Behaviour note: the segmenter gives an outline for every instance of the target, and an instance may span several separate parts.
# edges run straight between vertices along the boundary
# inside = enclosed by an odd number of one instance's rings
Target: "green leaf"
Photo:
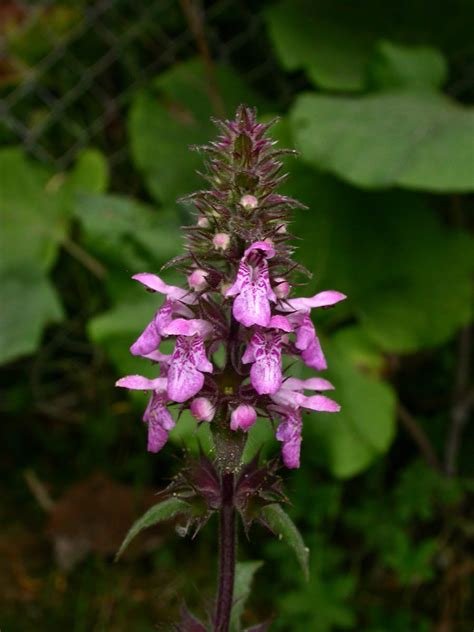
[[[466,192],[474,190],[474,171],[472,164],[474,141],[474,112],[434,92],[398,92],[354,98],[340,98],[311,94],[301,95],[291,111],[291,122],[298,148],[307,162],[322,169],[336,174],[343,179],[358,186],[373,188],[395,186],[439,192]]]
[[[87,149],[80,152],[70,176],[71,184],[76,191],[85,191],[93,193],[102,193],[106,191],[109,183],[109,171],[107,162],[105,157],[100,151],[93,149]]]
[[[173,206],[177,198],[203,187],[203,181],[195,171],[202,168],[202,157],[189,150],[189,144],[205,144],[218,132],[210,121],[211,115],[215,114],[210,97],[210,88],[207,75],[200,61],[190,60],[174,66],[154,80],[154,89],[138,94],[132,105],[129,122],[129,131],[133,158],[144,176],[150,192],[156,199]],[[264,104],[230,68],[218,66],[216,70],[216,85],[227,114],[232,115],[237,106],[242,102],[264,107]]]
[[[440,89],[447,79],[448,71],[446,59],[440,51],[434,48],[424,46],[412,47],[399,45],[385,40],[377,44],[368,68],[369,82],[374,88],[385,90],[394,88],[415,89]]]
[[[50,323],[59,321],[63,316],[62,308],[56,292],[49,280],[41,271],[29,268],[4,271],[0,276],[0,303],[2,307],[0,315],[0,364],[4,363],[34,352],[41,341],[41,336],[44,326]]]
[[[309,550],[305,545],[300,533],[290,518],[279,504],[272,504],[262,508],[262,513],[264,518],[267,522],[272,530],[280,539],[284,539],[293,550],[300,565],[306,579],[309,578],[308,562],[309,558]]]
[[[252,582],[255,574],[262,565],[263,561],[247,561],[237,563],[234,584],[234,604],[232,608],[230,627],[231,632],[240,632],[242,628],[241,625],[241,619],[244,609],[245,604],[251,592]]]
[[[175,215],[162,209],[158,211],[146,205],[124,196],[114,195],[97,195],[83,194],[76,199],[75,212],[85,231],[89,248],[109,261],[117,262],[122,270],[125,263],[131,270],[138,271],[152,262],[162,264],[177,254],[180,246],[179,224]]]
[[[50,172],[27,159],[22,150],[15,148],[5,148],[0,150],[0,215],[2,228],[0,234],[0,270],[20,268],[30,265],[36,269],[47,270],[53,265],[61,242],[68,227],[68,210],[65,206],[61,191],[63,181],[61,176],[51,177]]]
[[[351,27],[347,14],[358,21],[357,12],[351,4],[345,2],[344,9],[340,9],[340,15],[343,19],[333,19],[331,8],[322,3],[315,4],[307,1],[284,0],[269,9],[266,14],[270,37],[275,45],[276,51],[285,69],[291,71],[303,68],[315,85],[331,90],[361,90],[365,82],[365,67],[373,44],[373,35],[362,29]]]
[[[364,335],[379,349],[393,353],[407,353],[445,343],[472,317],[472,276],[474,269],[474,250],[472,238],[465,232],[446,227],[432,210],[426,206],[425,198],[417,194],[398,191],[384,192],[362,192],[314,171],[300,166],[294,172],[286,192],[296,196],[309,206],[311,210],[296,215],[295,233],[303,238],[299,252],[301,262],[313,273],[317,283],[311,283],[304,293],[334,288],[347,294],[348,300],[324,314],[318,313],[318,319],[342,319],[357,315]]]
[[[446,54],[458,57],[464,49],[469,47],[472,37],[473,4],[468,0],[459,0],[455,10],[451,11],[447,21],[445,12],[434,10],[429,0],[402,0],[396,3],[383,3],[378,0],[365,0],[361,2],[350,2],[342,0],[284,0],[273,5],[265,12],[270,38],[283,67],[289,71],[304,70],[309,79],[318,87],[332,91],[350,91],[363,90],[367,84],[367,70],[374,46],[380,39],[391,40],[407,46],[433,46],[439,48]]]
[[[153,526],[158,523],[164,521],[169,520],[179,514],[183,514],[190,513],[192,510],[189,504],[182,500],[177,498],[169,498],[153,506],[139,519],[135,522],[128,532],[117,553],[115,559],[118,560],[131,541],[144,529]]]
[[[396,427],[395,418],[396,397],[391,386],[359,371],[345,354],[345,348],[335,340],[330,345],[328,340],[323,344],[329,367],[327,377],[335,386],[334,398],[341,406],[341,410],[338,414],[317,413],[306,419],[304,427],[305,441],[318,446],[318,451],[324,451],[326,463],[332,474],[339,478],[348,478],[362,471],[389,448],[395,436]]]

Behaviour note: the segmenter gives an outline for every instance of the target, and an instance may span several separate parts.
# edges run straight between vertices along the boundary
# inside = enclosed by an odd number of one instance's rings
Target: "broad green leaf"
[[[330,8],[323,3],[316,4],[306,1],[284,0],[269,9],[266,14],[270,36],[285,70],[293,71],[303,68],[314,84],[330,90],[361,90],[365,82],[365,68],[372,46],[374,35],[361,28],[351,28],[348,20],[334,19]],[[356,12],[351,4],[346,3],[342,14],[349,12],[354,19]]]
[[[309,577],[308,563],[309,555],[309,550],[305,545],[301,535],[294,523],[280,505],[276,504],[271,504],[262,509],[263,516],[268,523],[274,533],[281,539],[285,540],[288,545],[292,548],[300,565],[306,579]]]
[[[446,82],[448,71],[446,60],[440,51],[434,48],[424,46],[410,47],[397,44],[385,40],[378,43],[375,49],[368,68],[369,82],[375,89],[389,90],[395,88],[400,88],[416,90],[423,89],[439,89]]]
[[[333,475],[339,478],[349,478],[364,470],[377,458],[388,450],[395,436],[396,426],[396,398],[391,386],[358,370],[346,355],[344,346],[333,341],[332,346],[327,340],[324,345],[329,367],[327,377],[335,386],[334,398],[341,406],[341,411],[335,414],[317,413],[305,418],[304,431],[305,447],[310,443],[312,448],[321,452],[324,460]]]
[[[60,243],[67,229],[67,210],[64,205],[64,200],[61,194],[62,178],[57,176],[53,179],[48,171],[27,159],[23,151],[17,148],[5,148],[0,150],[0,218],[1,222],[0,241],[0,270],[7,270],[30,265],[36,269],[46,270],[50,269],[55,260]]]
[[[73,169],[70,175],[71,185],[77,191],[85,191],[93,193],[102,193],[106,191],[109,181],[109,168],[105,157],[100,151],[93,149],[86,149],[79,154]]]
[[[32,268],[5,270],[0,276],[0,303],[2,307],[0,314],[0,364],[4,363],[34,352],[41,341],[41,335],[45,325],[58,321],[64,316],[57,293],[47,277],[39,270]]]
[[[241,618],[244,610],[245,604],[251,592],[252,584],[254,576],[263,563],[262,561],[237,562],[234,583],[234,604],[232,608],[230,627],[231,632],[240,632],[242,628],[241,625]]]
[[[447,54],[459,57],[464,48],[469,48],[472,37],[473,4],[468,0],[459,0],[447,21],[445,11],[434,10],[431,0],[401,0],[396,3],[382,3],[377,0],[365,0],[358,2],[349,2],[345,0],[283,0],[273,5],[265,12],[270,38],[285,69],[291,71],[304,70],[310,80],[320,88],[332,91],[350,91],[363,90],[367,83],[367,70],[374,46],[380,39],[391,40],[402,45],[417,45],[437,47]]]
[[[354,98],[306,94],[298,97],[291,113],[291,123],[297,144],[305,161],[326,171],[330,171],[347,181],[361,187],[375,188],[395,186],[438,192],[466,192],[474,190],[474,170],[472,157],[474,149],[474,112],[435,92],[410,92],[405,91]]]
[[[115,560],[119,559],[123,552],[134,538],[143,530],[164,521],[169,520],[179,514],[189,514],[192,510],[189,504],[182,500],[177,498],[169,498],[153,506],[139,519],[135,522],[128,532],[117,553]]]
[[[153,89],[138,94],[132,105],[129,122],[129,131],[133,158],[144,176],[149,190],[157,200],[173,206],[179,197],[203,187],[204,181],[196,173],[196,169],[202,169],[202,157],[189,150],[189,144],[205,144],[218,133],[210,121],[210,117],[217,114],[213,109],[208,78],[200,61],[194,59],[176,65],[155,79]],[[238,105],[243,102],[256,106],[265,105],[230,68],[218,66],[216,70],[216,85],[227,115],[231,116]]]
[[[364,332],[377,347],[389,352],[408,353],[447,342],[472,316],[472,277],[474,262],[473,240],[467,233],[446,227],[420,195],[398,191],[386,192],[361,192],[311,170],[299,166],[294,172],[286,192],[297,196],[311,208],[296,215],[295,233],[303,238],[299,251],[300,260],[314,275],[314,280],[303,293],[335,288],[347,294],[348,299],[334,309],[317,315],[318,320],[345,318],[357,314]]]
[[[87,194],[78,196],[75,206],[75,214],[79,219],[85,231],[89,248],[109,261],[118,262],[122,270],[125,263],[131,271],[140,271],[152,262],[162,264],[177,254],[181,241],[176,215],[161,209],[159,211],[125,196],[113,195],[92,195]]]

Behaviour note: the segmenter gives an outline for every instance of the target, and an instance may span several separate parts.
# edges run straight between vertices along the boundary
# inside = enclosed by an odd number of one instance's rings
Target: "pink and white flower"
[[[235,319],[247,327],[254,325],[268,326],[271,316],[270,301],[276,302],[277,298],[271,287],[267,260],[274,256],[275,252],[273,246],[265,241],[257,241],[244,251],[244,255],[240,262],[236,279],[230,288],[226,290],[225,297],[235,296],[233,307],[233,314]]]
[[[151,396],[142,419],[148,426],[148,451],[155,453],[161,450],[167,441],[170,430],[176,425],[173,418],[166,406],[168,401],[167,390],[167,377],[160,377],[153,379],[149,379],[139,375],[131,375],[121,378],[116,382],[116,386],[134,390],[152,391]]]

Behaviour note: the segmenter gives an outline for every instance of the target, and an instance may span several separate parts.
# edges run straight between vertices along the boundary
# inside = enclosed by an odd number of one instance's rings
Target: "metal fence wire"
[[[119,163],[126,157],[126,115],[131,99],[138,88],[175,63],[197,54],[208,56],[217,63],[232,64],[251,86],[267,82],[269,96],[280,105],[286,103],[292,91],[288,81],[279,71],[268,40],[262,15],[265,3],[225,0],[200,3],[194,0],[48,0],[25,2],[18,0],[1,0],[0,5],[0,144],[21,144],[33,157],[58,170],[66,169],[83,147],[93,145],[105,151],[113,165]]]

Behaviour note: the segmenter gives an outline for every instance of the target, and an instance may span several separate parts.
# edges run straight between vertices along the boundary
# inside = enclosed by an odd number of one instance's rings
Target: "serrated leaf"
[[[116,555],[116,560],[118,560],[123,552],[129,544],[141,531],[158,523],[171,519],[179,514],[191,513],[191,508],[189,504],[178,498],[169,498],[151,507],[141,518],[136,521],[128,532]]]
[[[361,187],[377,188],[395,186],[438,192],[466,192],[474,190],[474,171],[472,164],[474,141],[474,112],[442,95],[431,92],[405,92],[387,93],[356,98],[334,97],[311,94],[301,95],[296,101],[291,113],[291,123],[297,145],[306,161],[313,165],[336,174],[344,180]]]
[[[263,561],[248,561],[246,562],[238,562],[236,566],[234,585],[234,597],[230,625],[231,632],[240,632],[242,628],[241,625],[241,619],[245,604],[250,594],[253,580],[255,574],[262,565]]]
[[[264,518],[274,533],[281,539],[285,540],[288,545],[292,548],[294,552],[306,579],[309,579],[309,569],[308,565],[309,555],[309,550],[305,545],[301,535],[299,531],[291,519],[279,504],[272,504],[262,508],[262,513]]]

